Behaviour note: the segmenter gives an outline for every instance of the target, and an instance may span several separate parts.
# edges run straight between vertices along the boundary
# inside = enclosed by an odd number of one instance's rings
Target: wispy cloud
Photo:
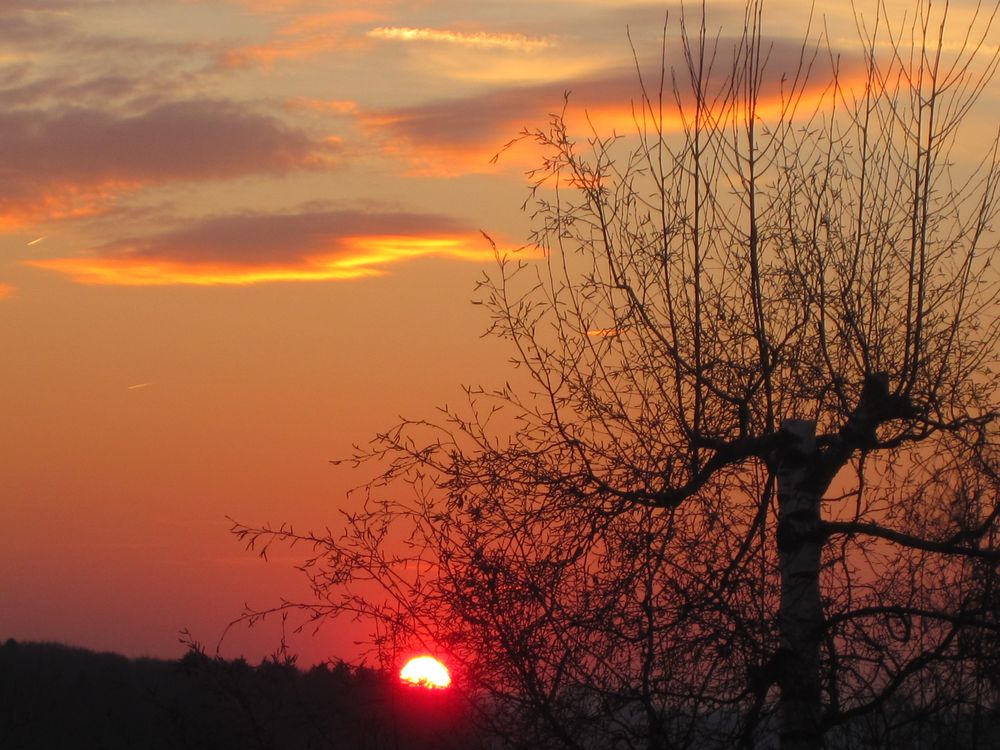
[[[26,265],[64,273],[81,284],[136,285],[228,285],[283,281],[321,281],[354,279],[382,274],[389,265],[420,257],[439,257],[486,263],[494,257],[493,249],[480,233],[455,220],[441,215],[398,213],[373,213],[343,210],[276,214],[239,214],[209,218],[192,226],[149,237],[122,241],[94,249],[89,255],[24,261]]]
[[[70,103],[78,107],[107,107],[126,100],[163,101],[172,94],[185,91],[189,96],[193,86],[208,79],[207,65],[219,54],[215,45],[204,40],[180,40],[175,36],[113,32],[86,25],[91,13],[100,13],[109,4],[100,0],[74,0],[65,3],[19,2],[0,2],[0,109],[7,110],[17,107],[64,107]],[[131,4],[137,13],[140,3],[120,3],[124,10]]]
[[[303,97],[296,97],[289,100],[286,105],[288,110],[293,111],[309,110],[344,115],[353,115],[360,113],[360,108],[357,102],[349,100],[336,100],[318,99]]]
[[[366,32],[369,37],[381,39],[408,42],[436,42],[475,47],[502,48],[529,51],[539,50],[550,46],[551,42],[544,38],[527,36],[522,34],[486,32],[465,32],[442,29],[393,26],[381,26]]]
[[[13,296],[17,288],[9,284],[0,282],[0,300],[2,300]]]
[[[299,60],[334,50],[343,51],[347,46],[356,45],[364,38],[356,28],[380,20],[381,16],[370,11],[361,9],[350,9],[324,13],[303,15],[294,21],[279,28],[271,39],[257,44],[249,44],[232,49],[223,55],[223,64],[229,68],[239,68],[255,64],[267,67],[281,61]]]

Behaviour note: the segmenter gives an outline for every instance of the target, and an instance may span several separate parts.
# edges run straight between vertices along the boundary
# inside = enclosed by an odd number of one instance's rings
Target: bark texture
[[[824,488],[815,481],[820,458],[816,446],[814,421],[788,420],[781,426],[791,441],[780,453],[777,472],[779,513],[778,543],[781,585],[779,620],[780,646],[774,660],[779,690],[780,741],[782,750],[812,750],[822,747],[821,710],[819,671],[820,636],[823,619],[819,580],[822,540],[820,516],[820,498]]]

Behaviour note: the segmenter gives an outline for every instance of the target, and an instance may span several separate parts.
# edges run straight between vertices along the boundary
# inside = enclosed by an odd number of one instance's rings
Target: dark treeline
[[[194,647],[180,660],[133,659],[56,644],[8,641],[0,647],[0,750],[88,749],[115,750],[184,748],[211,750],[227,748],[246,750],[322,749],[381,750],[431,750],[455,747],[474,748],[480,745],[468,731],[457,700],[449,691],[429,691],[401,686],[391,676],[369,668],[336,663],[300,670],[291,659],[275,656],[254,667],[245,661],[214,658]]]
[[[180,660],[130,659],[114,653],[98,653],[59,644],[8,641],[0,646],[0,750],[164,750],[168,749],[201,750],[481,750],[485,748],[561,747],[560,743],[517,744],[483,714],[484,726],[493,725],[489,741],[476,733],[457,696],[449,691],[431,691],[399,685],[394,675],[341,663],[323,664],[304,671],[279,654],[254,667],[245,661],[215,658],[194,647]],[[891,742],[869,716],[852,723],[830,741],[830,747],[879,749],[1000,748],[1000,716],[994,711],[962,710],[929,715],[902,700],[887,706],[880,719],[895,726]],[[519,717],[504,711],[502,722],[517,724]],[[609,747],[586,742],[583,747]],[[970,731],[980,739],[971,742]]]

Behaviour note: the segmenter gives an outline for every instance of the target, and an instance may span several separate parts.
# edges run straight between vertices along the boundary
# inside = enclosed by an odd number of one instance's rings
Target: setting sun
[[[448,688],[451,684],[451,677],[446,667],[438,660],[430,656],[424,655],[409,660],[399,673],[402,681],[411,685],[436,689]]]

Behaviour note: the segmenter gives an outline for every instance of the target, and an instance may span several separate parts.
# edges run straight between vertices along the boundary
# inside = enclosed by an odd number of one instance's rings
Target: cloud
[[[471,32],[464,32],[430,28],[398,27],[383,26],[368,31],[367,36],[375,38],[400,41],[437,42],[466,46],[492,48],[496,47],[519,50],[530,51],[541,49],[550,46],[551,42],[547,39],[511,33]]]
[[[68,32],[71,27],[65,18],[57,14],[36,12],[32,13],[25,8],[19,8],[0,3],[0,42],[7,44],[31,44]]]
[[[624,71],[599,78],[579,79],[568,86],[554,84],[501,88],[483,94],[401,108],[365,111],[359,116],[366,131],[372,134],[384,152],[407,163],[414,173],[445,175],[489,171],[491,158],[509,141],[523,130],[546,126],[551,114],[563,110],[567,90],[571,91],[569,113],[575,133],[588,135],[587,117],[602,128],[634,129],[631,103],[641,94],[634,72]]]
[[[309,10],[321,7],[329,7],[329,0],[226,0],[231,4],[247,9],[262,15],[279,14],[297,10]],[[340,0],[339,5],[351,5],[350,0]],[[217,2],[217,0],[192,0],[196,2]],[[369,5],[376,4],[376,0],[367,0]],[[362,2],[354,2],[353,5],[362,5]]]
[[[350,100],[326,100],[303,97],[294,97],[286,102],[286,108],[293,112],[308,110],[330,113],[340,115],[356,115],[361,111],[357,102]]]
[[[405,107],[365,110],[359,115],[362,123],[377,140],[384,152],[406,161],[415,173],[447,175],[489,170],[490,158],[520,132],[545,127],[553,115],[564,111],[571,137],[585,138],[595,132],[603,136],[635,133],[638,126],[651,126],[650,113],[643,110],[643,94],[635,68],[622,68],[575,79],[564,84],[546,84],[496,88],[486,93]],[[757,115],[764,119],[775,117],[787,104],[790,79],[781,77],[780,70],[796,70],[802,45],[775,39],[771,47],[769,68],[758,98]],[[668,132],[681,130],[693,107],[691,91],[683,89],[685,73],[678,72],[680,108],[666,78],[662,128]],[[817,107],[833,103],[828,91],[832,78],[828,61],[820,56],[800,102],[799,111],[812,111]],[[644,66],[655,73],[645,81],[652,98],[658,96],[660,64]],[[859,69],[855,61],[845,56],[841,60],[841,81],[848,81]],[[724,110],[716,107],[713,115],[721,124],[745,114],[731,107]],[[715,68],[716,87],[720,86],[731,66],[721,54]],[[727,49],[724,39],[719,48]]]
[[[341,149],[326,134],[313,135],[289,113],[235,100],[224,94],[226,81],[215,65],[222,48],[211,36],[177,36],[177,31],[156,23],[138,34],[147,9],[170,14],[170,9],[146,0],[123,0],[114,4],[120,27],[106,25],[107,0],[0,0],[0,232],[30,223],[101,214],[121,206],[122,200],[144,189],[179,183],[286,173],[293,170],[330,168]]]
[[[383,274],[387,265],[422,257],[439,257],[487,263],[495,256],[490,243],[477,231],[449,217],[439,215],[341,210],[319,210],[280,214],[236,214],[209,218],[192,226],[149,237],[119,241],[95,249],[85,256],[23,261],[26,265],[61,272],[79,283],[137,286],[148,285],[227,285],[282,281],[320,281],[352,279]]]
[[[16,291],[15,287],[11,285],[6,283],[0,282],[0,300],[6,299],[12,297]]]
[[[225,68],[240,68],[255,64],[269,67],[277,62],[303,59],[334,50],[343,51],[346,47],[357,46],[360,40],[353,30],[359,25],[371,23],[380,20],[382,16],[363,9],[350,9],[303,16],[277,30],[275,37],[265,42],[238,47],[225,53],[222,61]]]
[[[614,337],[620,335],[625,332],[626,329],[614,327],[616,328],[604,328],[588,329],[586,333],[588,336],[595,337]]]
[[[75,102],[80,107],[89,102],[107,104],[144,94],[149,83],[125,75],[101,73],[89,76],[59,75],[33,77],[29,75],[31,67],[27,65],[9,66],[7,71],[0,72],[0,107],[7,109],[34,107],[44,102]],[[162,95],[165,84],[158,93]]]
[[[70,108],[59,111],[11,110],[0,114],[0,225],[15,226],[26,221],[92,214],[106,207],[123,193],[151,185],[182,181],[218,179],[330,166],[332,145],[315,139],[245,105],[227,101],[206,99],[165,103],[129,116],[92,108]]]
[[[182,89],[190,91],[193,84],[208,77],[206,64],[219,54],[217,44],[148,34],[143,35],[100,31],[87,25],[87,20],[107,7],[107,2],[74,0],[64,3],[50,3],[48,10],[32,6],[42,3],[5,3],[0,0],[0,108],[35,106],[43,102],[57,106],[72,102],[79,106],[89,101],[99,107],[129,96],[147,95],[163,101],[168,91]],[[141,13],[140,0],[134,0],[131,13]],[[130,3],[123,0],[115,5],[123,11]]]

